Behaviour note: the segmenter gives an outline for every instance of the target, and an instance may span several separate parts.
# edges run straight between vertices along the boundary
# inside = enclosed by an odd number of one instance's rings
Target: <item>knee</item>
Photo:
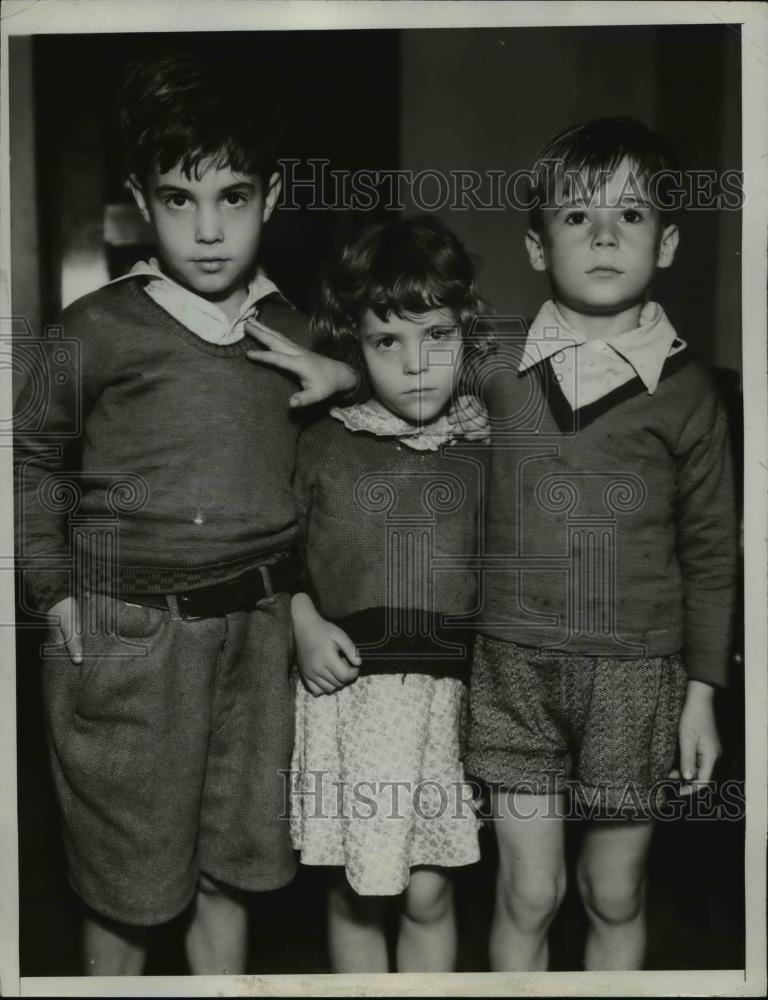
[[[452,885],[448,878],[435,878],[426,882],[412,877],[404,896],[403,911],[406,917],[415,923],[422,924],[430,924],[438,922],[451,912],[453,905],[453,890]]]
[[[215,903],[220,900],[230,902],[234,901],[239,903],[243,901],[247,894],[243,891],[227,885],[216,880],[204,873],[200,873],[197,888],[198,900]]]
[[[641,915],[644,905],[644,881],[630,878],[620,878],[613,874],[611,878],[602,877],[598,874],[581,872],[579,876],[579,885],[581,897],[588,915],[591,920],[613,925],[631,923]]]
[[[331,884],[328,899],[328,908],[331,918],[339,919],[359,925],[378,925],[384,921],[386,914],[386,899],[378,896],[359,896],[344,877]]]
[[[564,896],[566,887],[566,876],[564,868],[552,873],[540,874],[517,871],[512,875],[501,871],[497,888],[497,904],[517,926],[530,930],[541,930],[547,928],[555,916]]]

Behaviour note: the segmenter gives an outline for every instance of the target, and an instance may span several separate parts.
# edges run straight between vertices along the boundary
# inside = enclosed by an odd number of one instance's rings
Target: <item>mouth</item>
[[[215,273],[224,268],[229,261],[230,258],[216,257],[191,258],[191,262],[197,267],[207,273]]]
[[[614,276],[623,274],[624,272],[619,268],[608,265],[599,265],[588,270],[586,273],[599,276]]]
[[[416,388],[408,390],[403,393],[404,396],[419,396],[431,393],[437,391],[433,388],[427,387],[420,388]]]

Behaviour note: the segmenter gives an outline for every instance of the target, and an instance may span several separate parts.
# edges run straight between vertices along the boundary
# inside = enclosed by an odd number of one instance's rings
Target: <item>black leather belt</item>
[[[278,594],[292,591],[303,578],[303,565],[300,556],[295,552],[275,562],[259,566],[229,581],[205,587],[173,594],[150,594],[120,593],[120,599],[127,603],[168,610],[184,619],[215,617],[242,610],[252,610],[257,604]]]

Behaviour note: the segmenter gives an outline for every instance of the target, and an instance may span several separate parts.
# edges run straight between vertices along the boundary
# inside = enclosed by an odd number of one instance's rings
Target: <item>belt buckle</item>
[[[200,621],[203,616],[191,614],[187,611],[186,606],[189,600],[183,595],[168,594],[165,598],[171,615],[171,620],[192,621]]]
[[[272,605],[275,603],[276,599],[269,572],[269,567],[263,564],[258,566],[258,569],[261,576],[265,594],[264,602],[258,602],[268,605]]]

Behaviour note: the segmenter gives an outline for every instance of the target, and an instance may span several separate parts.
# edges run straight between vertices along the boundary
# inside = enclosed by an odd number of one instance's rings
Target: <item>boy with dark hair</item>
[[[291,589],[300,576],[291,481],[298,427],[286,411],[293,384],[284,374],[249,362],[246,321],[305,356],[306,323],[256,265],[261,234],[279,196],[280,180],[265,114],[244,79],[222,62],[171,54],[134,65],[126,77],[122,123],[132,159],[131,188],[137,204],[156,234],[158,257],[66,308],[60,321],[67,338],[78,343],[62,379],[52,380],[43,428],[18,436],[17,447],[19,550],[25,599],[48,613],[68,654],[44,658],[43,683],[56,789],[61,806],[71,883],[89,908],[84,927],[84,962],[90,974],[139,974],[144,966],[146,927],[168,921],[192,904],[186,941],[193,973],[245,972],[246,922],[244,891],[275,889],[292,879],[296,866],[284,813],[281,771],[290,768],[293,731]],[[313,401],[355,384],[351,368],[329,359],[317,359],[298,401]],[[65,485],[77,499],[76,515],[68,524],[61,503]],[[69,438],[71,413],[80,405],[78,432]]]
[[[490,947],[493,970],[546,969],[547,932],[565,891],[563,795],[572,790],[589,818],[578,862],[578,881],[588,920],[586,969],[634,969],[642,966],[645,941],[644,883],[655,795],[678,755],[684,794],[710,778],[719,749],[713,709],[714,689],[726,681],[737,552],[732,479],[726,416],[710,378],[696,363],[659,306],[647,300],[655,269],[671,266],[678,241],[677,227],[664,218],[655,199],[671,166],[664,143],[641,124],[627,119],[603,119],[563,130],[540,153],[533,171],[535,203],[526,242],[531,266],[549,277],[552,293],[525,335],[503,337],[483,379],[493,441],[486,546],[492,565],[484,577],[483,623],[476,643],[471,684],[471,733],[466,769],[491,784],[499,855],[498,891]]]

